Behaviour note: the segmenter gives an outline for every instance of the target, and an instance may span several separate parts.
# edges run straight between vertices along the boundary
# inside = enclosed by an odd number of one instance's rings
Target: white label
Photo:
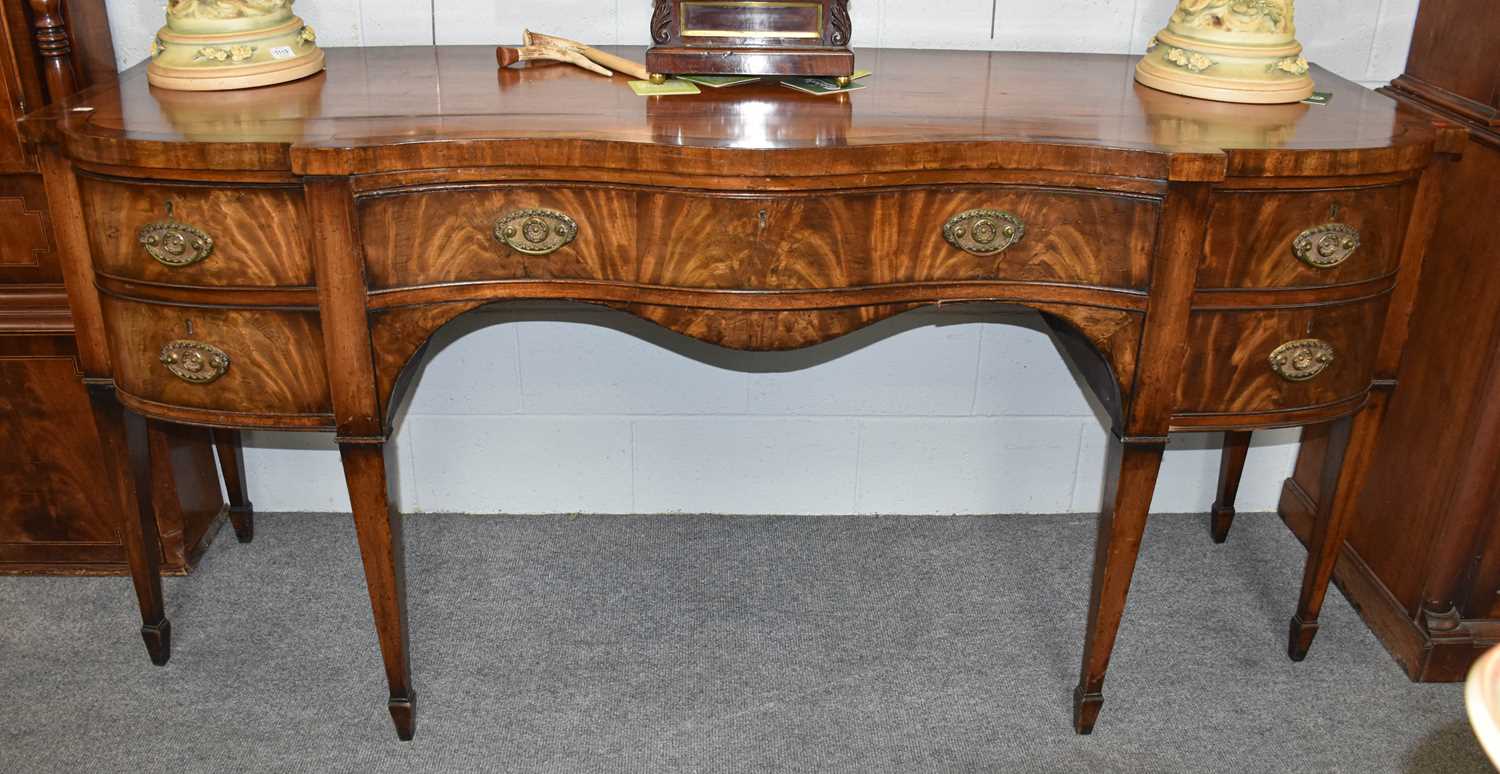
[[[295,54],[292,48],[287,46],[275,47],[270,49],[270,54],[272,58],[278,60],[292,58]]]

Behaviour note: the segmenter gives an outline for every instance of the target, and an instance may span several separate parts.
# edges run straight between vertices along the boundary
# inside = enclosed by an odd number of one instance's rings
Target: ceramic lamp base
[[[1205,41],[1180,37],[1164,30],[1153,42],[1147,54],[1137,65],[1135,80],[1149,87],[1176,94],[1225,102],[1260,104],[1279,104],[1300,102],[1313,94],[1314,87],[1301,46],[1294,41],[1288,45],[1269,46],[1212,44]]]
[[[316,45],[311,30],[296,16],[287,21],[265,29],[207,34],[180,32],[165,27],[159,31],[153,47],[153,57],[147,69],[148,81],[154,86],[169,89],[191,91],[210,91],[249,88],[288,82],[320,72],[324,67],[324,53]]]

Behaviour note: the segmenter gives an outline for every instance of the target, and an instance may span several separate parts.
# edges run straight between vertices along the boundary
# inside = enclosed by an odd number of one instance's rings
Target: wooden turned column
[[[72,48],[64,19],[61,0],[29,0],[35,19],[33,27],[35,46],[42,62],[42,68],[50,99],[54,101],[77,92],[77,79],[72,57]]]

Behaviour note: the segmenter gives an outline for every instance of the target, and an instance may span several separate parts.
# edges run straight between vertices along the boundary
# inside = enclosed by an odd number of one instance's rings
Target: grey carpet
[[[170,666],[152,668],[139,641],[133,596],[125,579],[3,578],[0,588],[0,770],[11,772],[440,772],[745,771],[1454,772],[1490,771],[1464,720],[1460,685],[1412,685],[1335,591],[1308,661],[1290,664],[1283,643],[1304,554],[1274,516],[1243,515],[1226,546],[1211,545],[1202,515],[1153,518],[1094,736],[1071,734],[1069,699],[1079,660],[1094,526],[1085,517],[510,517],[412,516],[407,519],[410,612],[419,700],[417,741],[396,742],[384,709],[385,688],[349,517],[261,514],[255,544],[241,547],[225,529],[194,576],[166,582],[176,640]]]

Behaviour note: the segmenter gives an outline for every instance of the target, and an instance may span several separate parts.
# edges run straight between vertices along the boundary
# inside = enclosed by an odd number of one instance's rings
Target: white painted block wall
[[[675,336],[623,315],[579,306],[549,305],[480,313],[440,332],[423,361],[417,388],[408,395],[396,443],[401,507],[406,511],[500,513],[641,513],[674,512],[821,514],[1090,512],[1098,507],[1106,435],[1097,414],[1047,338],[1025,314],[920,311],[810,351],[770,354],[732,353]],[[852,0],[856,46],[921,47],[1138,53],[1175,6],[1174,0],[948,0],[938,3]],[[650,0],[558,0],[527,4],[497,0],[301,0],[296,7],[328,46],[514,43],[526,27],[600,43],[646,44]],[[1311,59],[1346,77],[1374,86],[1390,81],[1403,67],[1418,0],[1304,0],[1298,4],[1299,32]],[[348,510],[338,458],[328,435],[251,433],[246,452],[252,499],[261,510]],[[1174,437],[1152,507],[1159,512],[1204,511],[1216,479],[1218,435]],[[1241,510],[1271,509],[1296,454],[1296,431],[1258,433],[1241,493]],[[121,67],[140,61],[163,15],[160,2],[108,1]]]

